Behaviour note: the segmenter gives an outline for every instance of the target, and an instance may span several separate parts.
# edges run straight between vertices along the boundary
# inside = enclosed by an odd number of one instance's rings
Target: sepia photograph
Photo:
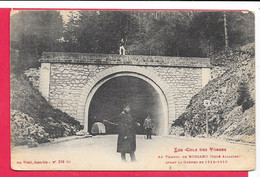
[[[10,112],[11,166],[13,170],[76,170],[99,171],[132,170],[136,171],[159,170],[167,171],[228,170],[249,171],[255,169],[255,97],[255,15],[253,11],[225,10],[129,10],[12,10],[10,14],[10,76],[11,108]]]

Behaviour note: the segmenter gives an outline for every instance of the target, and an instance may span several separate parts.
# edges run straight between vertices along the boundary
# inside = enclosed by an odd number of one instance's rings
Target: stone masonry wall
[[[147,67],[147,69],[155,71],[158,76],[163,80],[164,80],[169,87],[174,98],[175,110],[175,119],[176,119],[184,112],[186,107],[189,103],[190,100],[192,96],[199,92],[202,87],[202,69],[200,68],[189,68],[167,67]],[[173,121],[170,117],[170,122]]]
[[[77,107],[80,95],[83,88],[86,85],[87,81],[97,73],[110,66],[108,66],[102,65],[104,66],[96,65],[87,65],[65,64],[51,64],[50,73],[50,87],[49,100],[52,105],[57,108],[58,108],[67,113],[73,117],[76,118],[77,112]]]
[[[58,108],[72,116],[76,118],[77,112],[77,108],[80,95],[83,88],[92,77],[96,74],[100,72],[109,67],[113,67],[113,65],[100,65],[72,64],[52,63],[50,69],[50,82],[49,101],[54,107]],[[170,88],[170,93],[174,96],[175,102],[175,119],[184,111],[190,100],[193,95],[197,93],[201,89],[202,85],[202,68],[187,68],[173,67],[139,66],[145,68],[150,71],[157,74]],[[172,121],[171,117],[169,121]]]

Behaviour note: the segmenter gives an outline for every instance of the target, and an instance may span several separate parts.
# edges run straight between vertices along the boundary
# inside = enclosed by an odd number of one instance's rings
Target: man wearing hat
[[[117,147],[117,152],[121,153],[121,157],[122,161],[126,161],[126,157],[125,154],[128,153],[130,154],[131,160],[132,162],[136,161],[135,153],[136,147],[136,135],[135,128],[140,125],[139,123],[135,122],[130,112],[130,106],[127,104],[125,104],[122,112],[119,116],[118,127],[118,132],[119,132],[118,136]]]

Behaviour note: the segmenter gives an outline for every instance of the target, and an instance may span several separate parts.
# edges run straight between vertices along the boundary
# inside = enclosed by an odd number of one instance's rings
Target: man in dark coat
[[[151,139],[151,137],[153,125],[152,119],[148,116],[147,117],[144,122],[143,127],[144,127],[146,131],[147,139]]]
[[[130,154],[131,160],[132,162],[136,160],[135,156],[136,144],[136,135],[135,128],[138,126],[140,126],[140,124],[135,122],[134,121],[130,113],[130,109],[129,105],[125,105],[123,111],[120,115],[119,117],[118,128],[119,133],[118,135],[117,148],[117,152],[121,153],[121,158],[123,161],[127,161],[126,160],[125,154],[128,153]]]

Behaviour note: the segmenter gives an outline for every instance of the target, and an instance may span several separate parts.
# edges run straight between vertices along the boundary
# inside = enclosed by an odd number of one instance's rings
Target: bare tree
[[[226,14],[224,11],[224,27],[225,41],[225,48],[227,49],[229,45],[228,44],[228,39],[227,26]]]

